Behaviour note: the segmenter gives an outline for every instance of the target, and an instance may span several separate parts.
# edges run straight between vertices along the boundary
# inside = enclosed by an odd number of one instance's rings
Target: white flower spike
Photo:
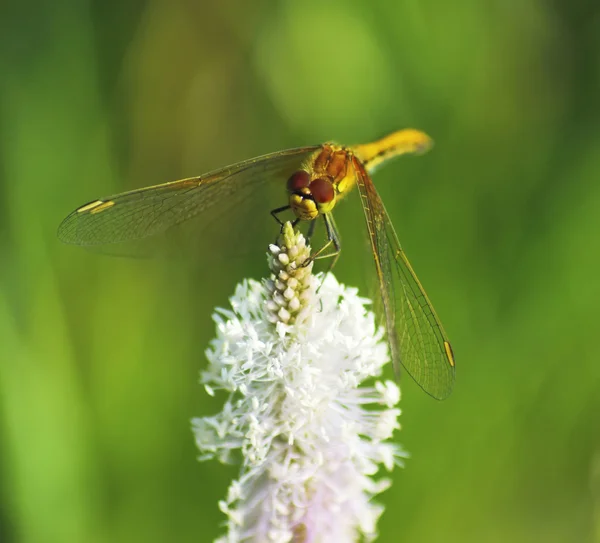
[[[200,379],[209,395],[223,389],[229,394],[222,411],[215,416],[193,419],[193,428],[202,459],[216,458],[227,463],[237,451],[242,463],[239,478],[230,485],[226,498],[218,506],[227,516],[227,534],[218,540],[222,543],[252,542],[299,543],[372,541],[376,536],[376,523],[384,508],[371,500],[391,484],[387,479],[374,480],[381,463],[389,471],[407,455],[399,446],[388,441],[398,425],[400,391],[393,381],[376,381],[373,386],[358,386],[368,378],[380,376],[389,356],[382,328],[376,327],[374,314],[365,308],[369,301],[358,296],[357,290],[340,285],[332,274],[313,276],[311,263],[303,267],[311,252],[303,236],[288,223],[284,228],[279,246],[271,245],[268,256],[272,276],[261,283],[249,279],[238,285],[231,301],[231,310],[218,309],[214,316],[218,333],[207,352],[209,367]]]

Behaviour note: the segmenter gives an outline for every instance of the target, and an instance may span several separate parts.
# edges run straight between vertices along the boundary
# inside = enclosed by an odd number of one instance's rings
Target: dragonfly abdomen
[[[351,148],[363,164],[368,173],[372,173],[378,166],[387,160],[406,153],[422,154],[428,151],[432,147],[433,143],[432,139],[424,133],[418,130],[412,129],[404,129],[392,133],[372,143],[356,145]]]

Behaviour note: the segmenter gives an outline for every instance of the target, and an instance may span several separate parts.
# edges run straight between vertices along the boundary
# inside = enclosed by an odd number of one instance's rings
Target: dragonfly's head
[[[327,213],[333,209],[336,199],[336,192],[331,178],[327,176],[322,176],[312,179],[310,174],[304,170],[297,170],[289,179],[287,183],[287,188],[290,194],[289,199],[289,203],[292,210],[297,217],[302,220],[312,220],[318,217],[319,214]]]

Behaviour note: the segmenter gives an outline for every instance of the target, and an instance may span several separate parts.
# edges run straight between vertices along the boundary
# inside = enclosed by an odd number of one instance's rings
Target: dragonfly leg
[[[323,218],[325,223],[328,241],[305,262],[304,266],[308,265],[311,262],[318,259],[331,258],[331,262],[327,272],[331,271],[337,261],[341,252],[341,241],[334,221],[330,214],[323,214]],[[333,244],[333,249],[330,248]]]
[[[271,210],[270,213],[272,216],[283,229],[284,223],[278,216],[281,213],[289,209],[290,209],[290,205],[287,205]]]
[[[325,255],[321,255],[321,258],[331,258],[330,264],[327,273],[331,272],[337,261],[341,253],[341,240],[334,220],[332,214],[324,214],[323,216],[326,227],[328,238],[334,247],[334,250]]]
[[[309,243],[314,233],[316,225],[317,220],[314,220],[310,222],[306,237],[307,244],[308,243]]]

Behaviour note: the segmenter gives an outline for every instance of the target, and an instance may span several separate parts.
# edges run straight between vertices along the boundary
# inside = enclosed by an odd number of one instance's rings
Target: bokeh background
[[[394,486],[380,498],[388,508],[379,525],[381,542],[600,542],[600,359],[598,344],[600,197],[600,111],[597,104],[600,79],[600,15],[594,2],[467,0],[448,2],[425,0],[303,2],[154,0],[53,2],[1,0],[0,11],[0,541],[28,543],[210,541],[221,532],[217,503],[237,469],[213,463],[197,464],[189,419],[218,409],[196,382],[213,329],[212,308],[224,305],[239,279],[265,275],[264,255],[235,245],[236,235],[269,210],[259,201],[238,214],[226,214],[187,260],[114,259],[59,244],[55,234],[58,223],[72,209],[99,196],[187,176],[278,149],[333,140],[348,143],[368,141],[400,127],[416,126],[433,135],[437,147],[425,157],[398,159],[374,176],[404,245],[452,339],[458,363],[456,388],[448,400],[437,403],[404,379],[400,441],[412,455],[405,468],[393,471]],[[353,229],[359,221],[351,202],[338,210],[345,252],[335,271],[342,280],[359,285],[371,262]],[[269,217],[259,242],[270,243],[274,229]]]

